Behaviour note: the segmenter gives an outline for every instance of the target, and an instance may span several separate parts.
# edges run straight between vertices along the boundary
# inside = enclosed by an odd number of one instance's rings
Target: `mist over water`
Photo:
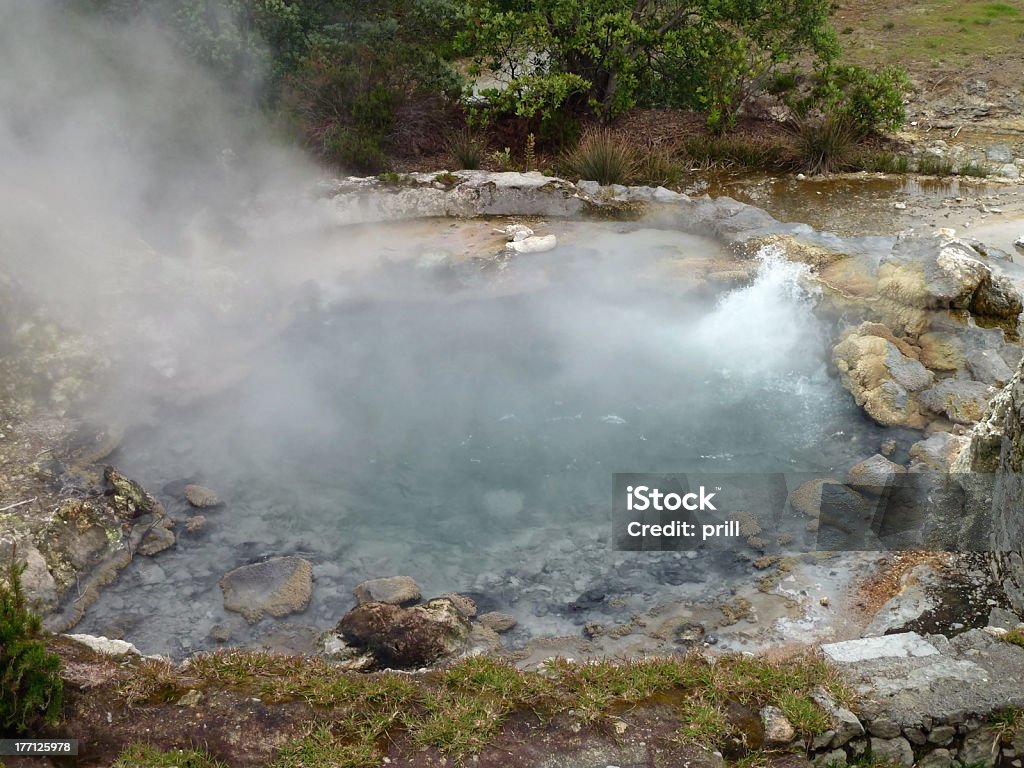
[[[351,588],[362,579],[404,573],[417,578],[426,593],[469,590],[486,606],[510,608],[521,620],[521,633],[576,631],[585,616],[565,613],[567,603],[594,586],[656,602],[672,590],[641,572],[628,579],[609,570],[611,477],[614,472],[814,471],[840,463],[833,435],[869,432],[849,397],[826,374],[824,333],[795,266],[766,250],[753,282],[722,295],[687,288],[688,260],[729,259],[713,240],[662,229],[548,221],[561,246],[551,253],[511,259],[504,270],[486,270],[458,255],[468,242],[489,257],[502,247],[499,238],[458,238],[480,224],[439,222],[341,230],[326,225],[311,190],[323,172],[280,144],[201,71],[183,61],[154,26],[88,23],[54,2],[0,2],[0,271],[42,308],[39,319],[85,334],[101,359],[105,386],[82,418],[129,428],[115,464],[155,492],[178,521],[193,513],[174,494],[185,479],[210,484],[226,501],[199,536],[180,532],[177,546],[151,559],[136,559],[86,616],[78,631],[107,632],[115,624],[144,651],[177,654],[209,645],[212,624],[239,620],[224,613],[218,581],[227,570],[269,555],[300,553],[315,564],[314,602],[295,621],[327,629],[352,605]],[[233,643],[266,635],[271,622],[236,630]],[[641,553],[640,567],[657,564],[655,553]]]

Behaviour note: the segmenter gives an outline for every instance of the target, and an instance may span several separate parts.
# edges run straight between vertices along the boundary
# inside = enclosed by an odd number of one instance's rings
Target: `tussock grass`
[[[464,128],[460,131],[451,134],[446,141],[446,148],[461,169],[468,170],[478,170],[482,165],[486,152],[486,146],[484,141],[479,135],[468,128]]]
[[[859,138],[857,131],[850,121],[841,116],[827,115],[828,116],[804,118],[797,120],[792,130],[805,171],[814,174],[835,172],[849,167],[854,149]]]
[[[1008,630],[1006,635],[1002,638],[1006,641],[1019,646],[1024,647],[1024,630],[1018,629]]]
[[[637,159],[635,151],[629,143],[608,129],[594,129],[587,132],[573,149],[563,155],[561,163],[567,175],[576,180],[593,180],[603,185],[618,184],[628,184],[633,180],[637,167]]]
[[[953,175],[954,167],[952,161],[947,158],[930,155],[922,155],[917,159],[916,166],[917,173],[924,175],[928,175],[942,177]]]

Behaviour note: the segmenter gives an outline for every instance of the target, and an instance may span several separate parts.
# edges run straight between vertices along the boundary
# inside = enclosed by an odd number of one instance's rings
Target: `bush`
[[[6,583],[0,585],[0,731],[23,733],[39,719],[51,722],[57,721],[63,702],[63,683],[59,674],[59,657],[46,651],[41,636],[42,629],[40,617],[29,610],[21,583],[21,576],[26,566],[18,563],[15,548],[6,572]]]
[[[911,85],[904,71],[898,67],[887,66],[874,73],[859,66],[845,65],[827,67],[818,78],[809,95],[795,104],[798,115],[805,116],[813,112],[844,118],[857,135],[861,137],[901,128],[905,119],[904,98]]]
[[[630,183],[635,173],[637,164],[634,152],[628,144],[607,129],[597,129],[587,133],[575,148],[564,156],[562,163],[568,175],[578,180],[592,180],[604,185]]]

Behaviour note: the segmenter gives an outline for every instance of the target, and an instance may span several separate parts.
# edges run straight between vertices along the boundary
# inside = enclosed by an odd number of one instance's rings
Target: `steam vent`
[[[482,768],[1024,768],[1024,275],[1023,2],[945,1],[882,8],[863,0],[829,3],[530,0],[275,0],[0,0],[0,624],[0,768],[169,766],[251,768],[478,766]]]

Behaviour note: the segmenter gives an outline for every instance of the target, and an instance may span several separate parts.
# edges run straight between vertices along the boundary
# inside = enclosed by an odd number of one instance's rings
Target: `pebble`
[[[898,202],[894,203],[894,208],[898,210],[905,210],[907,206],[906,203],[902,202]]]

